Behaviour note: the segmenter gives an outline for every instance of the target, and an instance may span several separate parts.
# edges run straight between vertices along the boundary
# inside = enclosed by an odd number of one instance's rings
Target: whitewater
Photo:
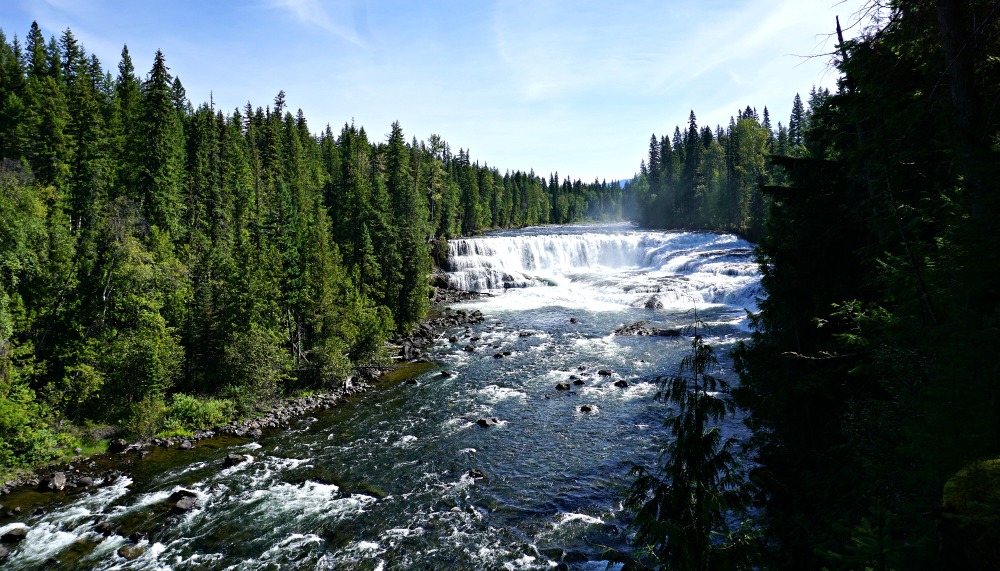
[[[62,496],[45,513],[0,521],[0,534],[24,526],[29,534],[3,563],[5,569],[34,569],[54,560],[65,569],[476,569],[605,569],[611,551],[629,551],[629,515],[621,508],[632,465],[653,465],[668,436],[662,426],[669,407],[654,400],[658,377],[675,373],[697,327],[721,358],[717,376],[736,382],[726,352],[749,335],[748,313],[756,310],[761,290],[752,244],[728,234],[649,231],[623,224],[539,227],[450,240],[447,272],[450,287],[489,294],[452,308],[483,312],[483,323],[447,331],[426,351],[431,359],[409,383],[389,382],[339,408],[296,421],[291,430],[268,433],[258,441],[229,439],[200,442],[192,452],[156,450],[127,477],[84,493]],[[168,496],[182,488],[197,494],[197,508],[178,516],[165,507]],[[636,323],[681,332],[675,337],[615,335],[615,330]],[[226,468],[223,459],[234,452],[254,459]],[[743,426],[733,417],[722,430],[739,435]],[[98,532],[101,522],[111,522],[113,534]],[[133,560],[120,555],[127,545]]]

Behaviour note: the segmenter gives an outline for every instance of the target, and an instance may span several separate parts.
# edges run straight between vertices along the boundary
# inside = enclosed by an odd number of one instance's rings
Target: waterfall
[[[752,245],[728,234],[642,231],[623,226],[549,226],[449,241],[452,285],[496,293],[458,303],[450,311],[482,312],[483,321],[453,326],[421,347],[429,361],[414,370],[413,382],[392,382],[334,409],[289,420],[291,429],[265,432],[256,442],[224,437],[202,442],[192,450],[162,447],[143,459],[134,454],[128,475],[84,489],[42,495],[28,488],[3,497],[5,511],[24,506],[22,515],[0,521],[0,534],[27,527],[27,538],[8,546],[2,569],[35,570],[56,559],[61,570],[234,568],[351,569],[493,569],[552,570],[574,552],[582,568],[607,568],[606,547],[628,554],[628,516],[622,513],[621,492],[631,484],[630,466],[656,463],[670,409],[654,399],[662,376],[676,374],[678,363],[691,352],[687,327],[697,318],[721,362],[716,374],[736,383],[727,350],[750,335],[745,308],[753,309],[760,285]],[[168,499],[182,488],[197,496],[197,504],[185,514],[174,513]],[[618,334],[623,327],[681,331],[679,336]],[[747,437],[737,417],[721,426],[725,436]],[[225,459],[234,453],[254,459],[231,466]],[[46,502],[47,510],[35,511],[37,501]]]
[[[576,232],[563,226],[559,232],[546,233],[542,227],[531,232],[505,233],[449,241],[448,269],[450,288],[470,291],[498,291],[512,288],[565,287],[586,288],[597,300],[633,306],[655,308],[703,303],[733,305],[755,310],[757,297],[760,293],[758,270],[753,258],[753,245],[735,236],[696,232],[658,232],[633,230],[609,232],[581,226]]]

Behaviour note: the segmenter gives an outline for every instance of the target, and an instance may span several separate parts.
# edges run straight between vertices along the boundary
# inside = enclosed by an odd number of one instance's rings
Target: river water
[[[697,317],[722,363],[717,375],[734,380],[724,353],[748,334],[746,311],[754,309],[760,286],[751,244],[729,235],[651,232],[618,225],[542,227],[449,241],[452,286],[494,294],[454,308],[483,311],[484,323],[447,332],[428,350],[433,360],[415,379],[417,384],[389,383],[334,410],[297,421],[291,430],[269,433],[259,441],[207,440],[188,452],[156,451],[128,477],[91,492],[68,497],[45,513],[0,526],[0,533],[27,525],[28,536],[3,563],[5,569],[35,569],[52,560],[65,569],[547,569],[562,564],[571,569],[605,569],[607,550],[628,550],[628,515],[620,507],[633,464],[652,465],[664,443],[667,406],[654,400],[657,376],[672,374],[690,346],[690,327]],[[683,330],[680,337],[616,336],[615,328],[645,320],[649,327]],[[169,514],[164,500],[181,488],[196,492],[199,507],[180,516]],[[255,460],[223,469],[222,460],[229,453],[251,454]],[[106,537],[94,528],[107,519],[119,532]],[[128,544],[140,555],[132,561],[117,555]],[[583,380],[569,391],[556,391],[556,383]],[[742,430],[735,418],[723,429],[730,434]],[[480,428],[478,419],[497,419],[499,424]]]

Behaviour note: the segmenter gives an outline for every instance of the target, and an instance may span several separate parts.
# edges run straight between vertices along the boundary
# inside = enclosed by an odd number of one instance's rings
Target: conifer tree
[[[166,65],[163,53],[157,49],[153,65],[142,87],[141,99],[143,144],[139,151],[139,169],[135,199],[150,224],[158,226],[175,237],[179,234],[182,214],[182,200],[183,158],[182,127],[174,105],[172,87],[172,78]]]
[[[677,410],[664,422],[672,437],[661,455],[663,465],[651,470],[638,466],[631,472],[637,478],[631,487],[625,505],[636,512],[636,538],[641,553],[648,552],[658,568],[700,570],[753,569],[756,531],[751,525],[742,523],[751,495],[735,454],[736,442],[734,438],[723,439],[719,428],[723,418],[736,410],[726,395],[729,385],[711,374],[711,369],[719,365],[710,347],[696,331],[691,344],[691,354],[682,359],[680,374],[661,380],[657,398],[674,406]]]
[[[790,150],[791,148],[794,157],[801,151],[797,151],[804,145],[804,130],[806,126],[806,118],[805,109],[801,98],[798,93],[794,97],[792,109],[788,125],[788,135]]]

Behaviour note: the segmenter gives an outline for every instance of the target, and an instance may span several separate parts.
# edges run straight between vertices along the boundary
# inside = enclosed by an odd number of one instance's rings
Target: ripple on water
[[[199,494],[199,507],[173,526],[158,531],[142,556],[126,565],[141,569],[222,569],[297,568],[370,570],[416,568],[480,569],[551,569],[570,551],[592,560],[573,564],[574,569],[605,569],[598,544],[628,549],[621,499],[630,466],[655,462],[657,446],[669,437],[661,426],[669,408],[651,400],[658,387],[651,377],[674,373],[691,340],[613,336],[616,327],[645,320],[655,327],[682,328],[693,321],[692,306],[709,325],[708,338],[719,351],[746,337],[746,312],[760,288],[748,245],[734,238],[700,233],[652,233],[621,227],[607,231],[566,229],[522,230],[534,252],[548,260],[575,260],[570,268],[539,268],[545,286],[509,291],[455,307],[483,311],[487,322],[449,331],[462,339],[455,344],[440,338],[425,351],[454,375],[440,378],[440,367],[423,374],[418,388],[390,384],[358,401],[298,422],[299,429],[265,436],[261,442],[238,443],[168,472],[126,480],[71,499],[68,506],[34,521],[28,541],[15,551],[14,569],[37,569],[45,559],[72,551],[80,540],[94,544],[74,569],[114,569],[127,564],[114,553],[127,541],[116,535],[105,538],[94,532],[95,523],[105,516],[115,521],[147,519],[174,490],[184,487]],[[255,455],[257,460],[222,470],[222,458],[229,452]],[[550,233],[581,235],[571,253]],[[586,383],[557,393],[555,383],[569,381],[574,374]],[[477,428],[478,418],[503,419],[501,427]],[[644,302],[654,296],[664,308],[647,309]],[[30,561],[17,554],[30,547],[34,553]],[[481,470],[487,478],[471,478],[469,470]],[[578,412],[583,404],[595,407],[592,413]],[[614,387],[615,380],[627,380],[628,388]],[[611,251],[587,248],[610,243]],[[599,369],[612,370],[613,376],[598,376]],[[494,360],[493,354],[507,350],[512,353]],[[723,431],[739,430],[736,420]]]
[[[510,387],[503,387],[491,384],[477,391],[485,398],[491,402],[495,403],[507,399],[527,399],[528,395],[524,392]]]

